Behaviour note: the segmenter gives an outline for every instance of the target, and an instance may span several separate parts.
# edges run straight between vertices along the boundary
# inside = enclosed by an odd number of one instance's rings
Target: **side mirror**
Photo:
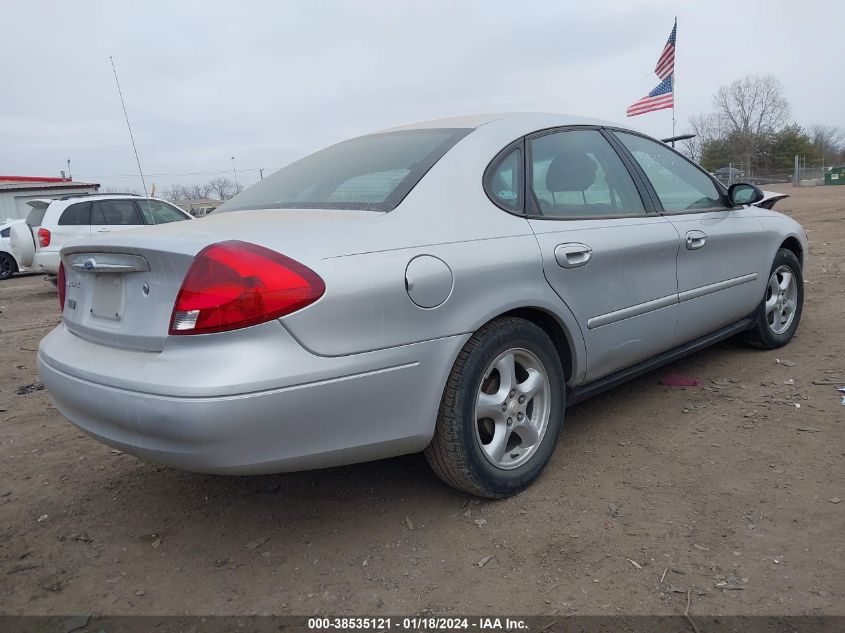
[[[763,200],[765,196],[761,190],[755,185],[747,183],[737,183],[730,186],[728,190],[728,196],[730,201],[733,206],[751,205]]]

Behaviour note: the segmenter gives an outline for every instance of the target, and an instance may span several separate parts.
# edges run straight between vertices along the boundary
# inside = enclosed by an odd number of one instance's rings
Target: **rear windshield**
[[[287,166],[241,193],[217,209],[214,213],[251,209],[269,209],[311,208],[389,211],[396,207],[434,164],[453,146],[472,130],[453,128],[433,128],[381,133],[352,139],[319,151]]]
[[[38,207],[32,207],[26,219],[26,223],[31,227],[41,227],[47,208],[47,206],[40,206]]]

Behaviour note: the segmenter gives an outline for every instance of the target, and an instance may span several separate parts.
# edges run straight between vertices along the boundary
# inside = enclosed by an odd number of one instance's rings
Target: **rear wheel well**
[[[542,329],[551,339],[555,346],[556,351],[561,361],[565,382],[569,381],[572,375],[573,363],[572,348],[565,330],[556,318],[544,310],[531,307],[525,307],[512,310],[499,316],[502,317],[515,317],[530,321]]]
[[[796,257],[803,268],[803,251],[800,243],[798,239],[794,237],[789,237],[781,244],[779,248],[783,248],[788,250],[792,252]]]

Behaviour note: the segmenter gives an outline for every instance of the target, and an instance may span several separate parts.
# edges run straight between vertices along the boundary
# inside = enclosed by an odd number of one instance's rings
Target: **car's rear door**
[[[759,210],[755,208],[731,208],[724,193],[707,173],[664,144],[631,132],[615,130],[614,134],[630,153],[649,182],[663,214],[676,228],[683,242],[678,255],[679,322],[677,343],[681,344],[716,330],[751,314],[761,300],[770,265],[767,242],[757,217]]]
[[[529,197],[527,210],[530,223],[540,246],[546,278],[577,318],[587,349],[586,381],[599,378],[672,347],[676,324],[677,293],[676,260],[680,242],[677,232],[670,222],[656,212],[642,185],[630,172],[629,167],[600,129],[579,127],[540,132],[527,138]]]
[[[51,244],[52,250],[59,250],[69,241],[78,237],[88,237],[91,232],[91,211],[92,205],[91,201],[81,201],[67,206],[60,214],[56,223],[52,230]]]
[[[123,199],[99,200],[93,202],[91,214],[91,234],[95,235],[145,226],[135,201],[127,198]]]

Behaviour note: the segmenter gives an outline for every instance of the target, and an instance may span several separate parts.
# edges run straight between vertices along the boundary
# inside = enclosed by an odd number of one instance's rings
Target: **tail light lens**
[[[233,240],[210,245],[198,253],[190,267],[178,293],[169,328],[170,335],[199,334],[232,330],[265,322],[293,312],[312,303],[321,297],[325,290],[325,283],[316,273],[303,265],[279,253],[254,244]]]
[[[57,279],[57,288],[60,307],[60,311],[63,312],[65,303],[66,289],[66,278],[64,264],[60,262]]]
[[[44,228],[39,228],[37,233],[38,237],[39,245],[42,247],[46,247],[50,245],[51,238],[51,234],[49,230]]]

